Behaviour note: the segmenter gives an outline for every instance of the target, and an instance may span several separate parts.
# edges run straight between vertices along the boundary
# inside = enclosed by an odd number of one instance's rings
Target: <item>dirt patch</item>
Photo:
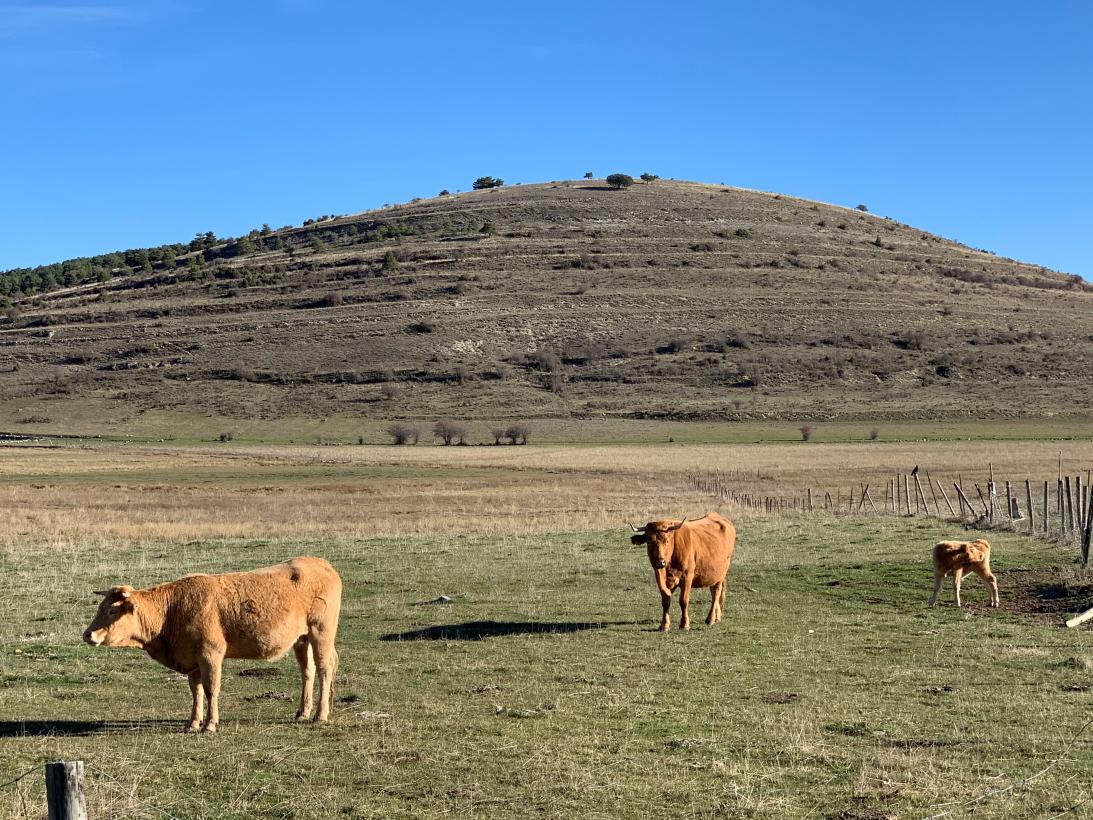
[[[1060,626],[1071,615],[1093,607],[1093,572],[1069,567],[1056,567],[1049,569],[1010,569],[999,575],[1002,609],[1026,616],[1035,621]]]

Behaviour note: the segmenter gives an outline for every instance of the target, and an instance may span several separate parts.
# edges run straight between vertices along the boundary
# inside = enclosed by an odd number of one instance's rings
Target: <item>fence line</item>
[[[941,480],[925,473],[928,498],[916,468],[909,473],[897,474],[885,482],[883,499],[879,506],[874,502],[868,483],[851,484],[845,501],[842,488],[828,489],[809,487],[789,495],[773,494],[743,489],[722,472],[688,473],[686,479],[689,488],[749,510],[767,514],[791,512],[802,514],[899,516],[906,517],[927,516],[990,528],[1005,527],[1044,539],[1077,544],[1082,566],[1087,567],[1093,533],[1093,481],[1083,482],[1081,475],[1057,477],[1054,506],[1050,502],[1049,481],[1044,479],[1038,521],[1032,479],[1024,478],[1024,500],[1020,498],[1020,481],[1005,480],[999,485],[989,464],[984,488],[972,481],[977,503],[966,493],[963,477],[958,474],[952,484],[959,509],[955,508]],[[941,508],[943,499],[948,515]]]

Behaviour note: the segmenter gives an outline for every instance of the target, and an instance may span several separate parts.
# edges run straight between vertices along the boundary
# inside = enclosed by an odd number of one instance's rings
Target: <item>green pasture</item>
[[[1014,611],[1049,593],[1053,577],[1075,579],[1072,551],[1012,534],[992,534],[1003,609],[989,611],[978,578],[966,581],[964,612],[951,606],[951,586],[935,611],[924,607],[930,590],[929,545],[953,532],[934,520],[791,520],[742,524],[723,623],[706,628],[707,591],[694,595],[693,631],[654,632],[660,605],[643,550],[631,546],[623,532],[573,532],[542,536],[452,536],[371,540],[150,543],[112,549],[15,547],[1,553],[7,614],[0,624],[0,784],[32,769],[33,774],[0,790],[0,816],[28,818],[43,814],[42,762],[60,758],[85,760],[92,817],[272,818],[477,816],[866,818],[1091,816],[1093,802],[1093,645],[1088,631],[1062,629],[1061,617]],[[97,604],[91,590],[116,581],[146,586],[187,572],[248,569],[307,552],[330,558],[346,580],[335,718],[328,726],[292,724],[298,677],[291,657],[271,666],[275,676],[239,676],[260,663],[233,661],[226,664],[220,735],[181,735],[190,697],[183,679],[134,650],[91,649],[78,641]]]

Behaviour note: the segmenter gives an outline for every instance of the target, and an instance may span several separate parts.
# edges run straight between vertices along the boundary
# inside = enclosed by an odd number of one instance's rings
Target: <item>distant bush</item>
[[[450,192],[446,189],[442,189],[439,193],[438,196],[449,196]]]
[[[643,173],[639,176],[641,180],[646,183],[650,183],[659,179],[659,176],[653,174],[647,173]]]
[[[479,233],[485,236],[493,236],[497,234],[497,227],[492,221],[486,221],[479,230]]]
[[[799,427],[799,431],[801,435],[802,441],[809,441],[813,433],[814,429],[813,425],[809,424],[805,424]]]
[[[734,231],[734,236],[741,238],[747,238],[751,235],[749,230],[745,228],[739,228]]]
[[[869,437],[872,442],[878,439],[880,432],[878,428],[872,428],[869,433]]]
[[[595,176],[594,175],[592,171],[589,171],[584,173],[584,179],[591,179]]]
[[[407,330],[413,333],[426,334],[431,333],[435,330],[435,325],[427,321],[420,321],[408,325]]]
[[[400,445],[417,444],[420,438],[421,433],[420,429],[414,426],[403,423],[393,423],[388,427],[386,431],[392,438],[395,445]]]
[[[466,444],[467,428],[463,423],[450,419],[443,419],[436,422],[433,428],[433,433],[434,437],[441,439],[445,445],[450,445],[454,442],[461,444]]]
[[[634,182],[633,178],[628,175],[620,173],[615,173],[607,176],[605,180],[608,185],[614,188],[619,189],[630,187]]]
[[[502,439],[506,437],[506,428],[491,428],[490,434],[494,439],[494,445],[500,445]]]
[[[510,440],[510,444],[514,445],[519,444],[527,444],[531,431],[530,426],[523,422],[519,422],[507,427],[503,435]]]
[[[398,265],[398,259],[394,252],[389,250],[385,254],[383,261],[382,269],[387,273],[396,269]]]
[[[485,176],[477,178],[473,183],[472,186],[474,190],[478,190],[496,188],[500,187],[504,185],[504,180],[499,178],[495,178],[491,176]]]
[[[334,292],[329,292],[324,294],[319,301],[320,306],[327,307],[333,307],[342,305],[344,302],[344,298],[342,294]]]
[[[860,204],[856,206],[856,209],[863,212],[868,212],[869,208],[864,204]]]
[[[221,432],[218,437],[218,441],[223,442],[228,442],[232,441],[234,437],[233,433],[229,432]]]
[[[387,382],[380,386],[380,393],[383,399],[390,401],[397,397],[399,390],[399,386],[396,384],[391,382]]]

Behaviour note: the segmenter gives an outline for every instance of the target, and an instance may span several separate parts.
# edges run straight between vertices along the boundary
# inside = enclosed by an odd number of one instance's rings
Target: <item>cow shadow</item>
[[[8,738],[32,736],[83,736],[148,731],[160,731],[173,728],[181,731],[185,724],[179,720],[145,719],[143,720],[103,720],[99,721],[77,720],[8,720],[0,721],[0,738]]]
[[[440,625],[402,632],[385,634],[379,638],[383,641],[452,640],[477,641],[492,638],[520,635],[547,634],[566,634],[601,629],[609,626],[630,625],[634,622],[512,622],[487,620],[452,624]]]

